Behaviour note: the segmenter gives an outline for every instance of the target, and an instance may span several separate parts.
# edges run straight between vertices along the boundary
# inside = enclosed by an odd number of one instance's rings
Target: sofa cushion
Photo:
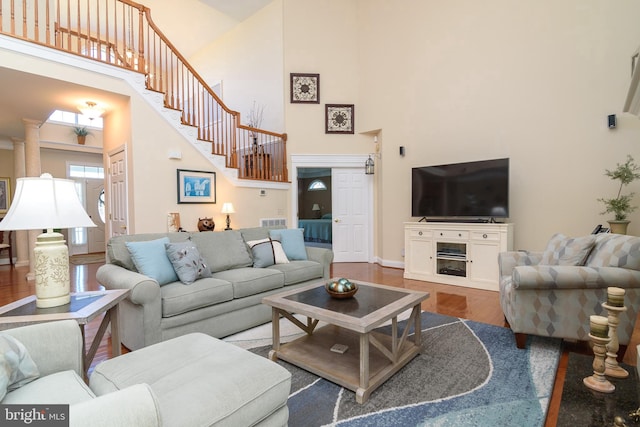
[[[220,279],[225,280],[231,283],[233,287],[233,298],[240,298],[261,293],[267,291],[284,287],[284,276],[282,272],[269,268],[240,268],[214,273],[214,277]]]
[[[596,235],[590,235],[582,237],[572,238],[566,236],[562,234],[558,233],[551,238],[542,256],[541,265],[558,265],[579,266],[583,265],[595,245]]]
[[[274,269],[280,271],[284,274],[284,282],[286,286],[298,283],[305,281],[323,277],[323,265],[314,261],[292,261],[289,263],[270,266],[268,269]]]
[[[205,261],[213,273],[236,268],[245,267],[249,267],[253,265],[253,260],[240,232],[232,230],[221,232],[213,232],[193,233],[192,238]]]
[[[276,264],[281,264],[288,263],[289,261],[282,247],[281,242],[268,238],[264,239],[248,241],[247,244],[252,251],[253,261],[253,268],[261,268],[270,266]]]
[[[94,394],[85,383],[82,378],[73,371],[62,371],[39,378],[7,394],[1,404],[73,404],[86,401],[95,398]]]
[[[593,267],[620,267],[640,271],[640,237],[615,234],[598,234],[595,246],[591,254],[587,260],[586,265]]]
[[[179,232],[173,233],[155,233],[132,235],[124,235],[111,237],[107,244],[107,249],[106,253],[108,262],[125,268],[131,271],[138,271],[134,264],[129,251],[126,246],[126,242],[131,242],[155,240],[165,237],[169,238],[170,242],[179,242],[187,240],[189,237],[189,233]]]
[[[285,229],[281,226],[274,226],[272,227],[260,227],[244,228],[239,230],[243,237],[245,241],[259,240],[269,238],[269,234],[270,230],[275,229]]]
[[[280,230],[271,230],[269,233],[271,238],[282,242],[283,248],[289,260],[308,260],[304,240],[303,229],[282,229]]]
[[[126,242],[126,245],[130,252],[133,261],[138,271],[143,274],[157,281],[161,286],[178,280],[176,273],[166,253],[165,244],[170,242],[167,236],[156,240],[140,242]]]
[[[37,367],[24,345],[11,335],[4,334],[0,334],[0,402],[8,391],[14,390],[34,380],[40,375]]]
[[[196,280],[200,278],[211,277],[211,271],[200,254],[197,248],[191,240],[183,242],[175,243],[165,243],[165,248],[169,259],[180,281],[187,285],[191,284]]]
[[[90,378],[91,387],[100,396],[135,384],[146,383],[151,387],[159,403],[163,425],[170,426],[208,426],[215,425],[238,426],[260,425],[262,420],[286,405],[291,385],[291,375],[286,369],[268,359],[201,333],[194,333],[185,335],[120,356],[98,364]]]
[[[162,309],[162,317],[170,317],[200,308],[222,303],[233,299],[233,286],[227,281],[214,278],[203,278],[187,286],[179,282],[172,283],[161,287]]]

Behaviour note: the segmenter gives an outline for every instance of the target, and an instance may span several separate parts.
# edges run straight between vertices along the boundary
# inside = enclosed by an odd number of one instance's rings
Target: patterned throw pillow
[[[576,266],[583,266],[595,244],[596,239],[596,235],[592,235],[581,237],[571,238],[558,233],[551,238],[543,254],[540,265],[553,265]]]
[[[246,243],[251,249],[253,256],[253,267],[258,268],[262,268],[277,264],[289,263],[289,260],[286,255],[281,243],[277,240],[273,240],[269,238],[257,240],[249,241]]]
[[[38,369],[24,345],[12,336],[7,334],[0,334],[0,401],[4,398],[7,392],[14,390],[38,378],[39,374]]]
[[[165,243],[165,247],[167,255],[180,281],[187,285],[191,284],[198,279],[212,276],[210,269],[206,264],[204,260],[201,256],[195,244],[191,241],[176,243]]]

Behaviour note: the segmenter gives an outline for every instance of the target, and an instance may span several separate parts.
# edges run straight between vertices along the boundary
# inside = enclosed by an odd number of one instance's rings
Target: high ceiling
[[[125,97],[93,88],[0,67],[0,140],[21,139],[25,137],[23,119],[45,121],[55,109],[76,112],[78,106],[89,100],[96,100],[104,104],[109,108],[115,108],[127,102]],[[274,0],[181,0],[179,8],[175,6],[179,3],[163,0],[144,0],[140,2],[150,7],[152,18],[172,42],[187,58]]]
[[[274,0],[232,0],[234,1],[226,0],[199,0],[204,3],[240,22],[252,15]]]

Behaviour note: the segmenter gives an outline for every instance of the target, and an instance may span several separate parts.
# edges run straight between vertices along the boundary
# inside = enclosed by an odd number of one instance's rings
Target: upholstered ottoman
[[[191,426],[286,426],[288,419],[288,409],[286,405],[291,385],[291,375],[287,370],[265,358],[256,355],[248,351],[201,333],[192,333],[150,346],[98,364],[90,378],[90,387],[98,396],[125,388],[131,385],[145,383],[149,385],[157,397],[164,426],[186,427]]]

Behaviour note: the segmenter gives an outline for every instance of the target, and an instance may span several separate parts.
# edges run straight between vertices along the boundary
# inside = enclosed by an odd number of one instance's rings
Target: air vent
[[[287,227],[286,218],[263,218],[261,219],[260,220],[260,226],[263,227],[276,227],[281,226],[286,228]]]

